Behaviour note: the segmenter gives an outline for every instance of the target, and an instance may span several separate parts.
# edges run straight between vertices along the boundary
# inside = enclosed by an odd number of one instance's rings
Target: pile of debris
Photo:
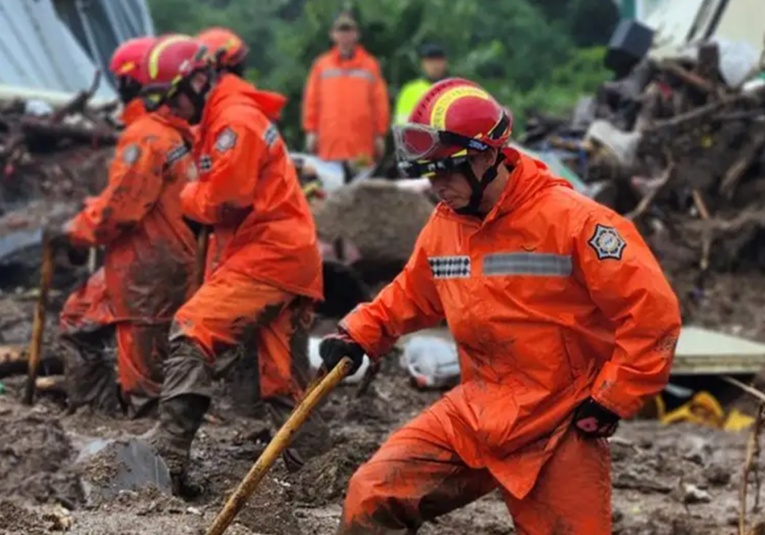
[[[521,142],[533,149],[554,153],[591,185],[595,197],[636,222],[670,272],[691,268],[723,270],[765,267],[765,255],[759,254],[765,221],[765,121],[765,60],[744,62],[729,43],[709,41],[673,57],[645,57],[624,78],[602,84],[595,96],[581,100],[570,122],[537,115]]]
[[[98,72],[90,88],[80,92],[68,101],[56,107],[47,101],[33,98],[18,98],[0,103],[0,235],[0,266],[13,261],[20,251],[39,244],[42,225],[47,221],[62,222],[80,210],[84,197],[98,193],[106,183],[108,163],[117,139],[117,124],[113,116],[118,105],[117,101],[95,106],[90,103],[99,85],[100,77]]]

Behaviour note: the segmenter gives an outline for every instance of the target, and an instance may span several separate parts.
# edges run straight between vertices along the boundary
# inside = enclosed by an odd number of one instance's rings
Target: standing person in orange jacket
[[[343,11],[334,22],[331,37],[335,45],[333,49],[316,59],[311,69],[304,92],[303,105],[303,127],[306,137],[306,150],[327,161],[363,161],[368,164],[383,157],[385,149],[385,136],[389,125],[390,109],[386,84],[381,74],[377,60],[358,44],[359,34],[357,22],[350,11]]]
[[[552,175],[544,164],[507,147],[512,121],[495,99],[474,83],[451,78],[435,84],[418,103],[406,124],[393,128],[401,168],[410,177],[428,176],[441,202],[422,231],[405,270],[370,303],[345,316],[338,333],[323,340],[319,351],[329,370],[348,354],[360,366],[364,353],[379,359],[401,335],[438,324],[446,319],[458,345],[463,382],[389,438],[371,460],[360,467],[349,482],[339,534],[376,535],[415,532],[423,522],[460,507],[499,487],[514,520],[516,532],[529,535],[575,534],[606,535],[611,533],[609,448],[606,438],[616,430],[619,420],[633,416],[646,398],[659,392],[667,382],[680,326],[679,304],[660,267],[632,223],[607,208],[576,193],[567,182]]]
[[[303,393],[308,378],[307,331],[314,302],[323,298],[321,262],[313,219],[281,137],[261,109],[261,93],[233,74],[225,73],[218,77],[205,58],[207,51],[200,41],[189,39],[157,43],[147,58],[147,92],[166,103],[194,124],[199,123],[199,141],[195,153],[201,171],[199,180],[188,185],[181,194],[185,216],[211,227],[223,252],[220,264],[189,301],[177,312],[170,337],[171,355],[166,364],[158,424],[147,437],[167,463],[179,491],[184,485],[191,444],[211,400],[213,376],[223,364],[216,358],[229,349],[253,340],[259,352],[260,396],[280,424]],[[309,427],[302,451],[300,436],[288,458],[297,462],[320,445],[307,439],[319,440],[326,429],[319,424]]]
[[[180,192],[185,183],[197,173],[190,151],[191,136],[188,124],[165,108],[148,114],[137,97],[144,81],[140,61],[152,42],[142,41],[143,48],[129,48],[131,54],[121,55],[132,43],[128,43],[116,52],[113,68],[118,74],[120,94],[127,107],[123,116],[128,127],[122,132],[110,169],[108,186],[60,231],[75,247],[105,246],[104,278],[116,324],[119,384],[131,416],[143,416],[155,406],[161,389],[162,363],[167,353],[167,333],[173,314],[188,297],[190,277],[193,270],[195,247],[192,233],[183,220],[180,204]]]

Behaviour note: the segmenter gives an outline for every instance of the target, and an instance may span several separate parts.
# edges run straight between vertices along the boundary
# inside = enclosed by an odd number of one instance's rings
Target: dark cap
[[[358,27],[358,23],[356,18],[352,10],[342,10],[335,19],[333,23],[333,29],[354,29]]]
[[[430,59],[442,59],[446,57],[446,51],[444,47],[438,44],[434,43],[425,43],[420,47],[419,52],[419,57],[423,59],[427,58]]]

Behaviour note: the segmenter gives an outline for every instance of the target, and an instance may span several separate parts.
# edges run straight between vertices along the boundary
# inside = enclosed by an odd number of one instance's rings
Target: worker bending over
[[[139,38],[125,42],[115,51],[110,68],[117,77],[120,97],[125,105],[123,117],[126,127],[122,133],[110,168],[108,186],[60,231],[75,247],[105,246],[104,281],[116,330],[119,385],[130,416],[146,415],[156,404],[161,388],[163,362],[167,354],[167,337],[171,319],[178,308],[189,296],[189,285],[194,263],[194,241],[192,233],[183,220],[180,203],[180,193],[187,180],[197,175],[190,149],[192,140],[188,124],[165,107],[148,114],[138,96],[143,84],[141,60],[148,49],[154,44],[154,38]]]
[[[410,177],[428,176],[441,202],[422,231],[406,267],[370,304],[362,305],[343,319],[338,333],[323,340],[319,349],[326,366],[333,368],[347,354],[359,367],[364,353],[379,359],[401,335],[438,324],[445,318],[458,345],[462,383],[391,436],[349,482],[339,533],[374,535],[415,532],[426,521],[463,506],[499,487],[512,515],[517,533],[528,535],[605,535],[611,533],[609,437],[621,419],[634,415],[646,397],[659,393],[667,382],[680,327],[678,302],[656,261],[634,226],[611,210],[575,192],[568,183],[552,175],[544,164],[508,147],[512,120],[494,98],[481,88],[466,80],[448,79],[435,84],[419,102],[406,124],[393,129],[401,169]]]
[[[190,38],[160,42],[151,50],[146,61],[148,98],[158,98],[200,128],[196,154],[201,176],[181,192],[184,215],[202,224],[211,226],[222,252],[220,263],[192,298],[177,312],[170,337],[171,355],[166,364],[158,424],[147,437],[168,464],[178,490],[184,490],[190,447],[211,400],[214,373],[220,371],[217,359],[223,352],[252,340],[258,351],[261,399],[265,400],[276,423],[282,425],[308,381],[307,332],[314,302],[323,298],[321,265],[314,222],[280,134],[261,109],[261,93],[232,73],[216,73],[206,59],[207,49],[199,40]],[[286,458],[297,466],[311,453],[318,452],[327,428],[313,419]]]

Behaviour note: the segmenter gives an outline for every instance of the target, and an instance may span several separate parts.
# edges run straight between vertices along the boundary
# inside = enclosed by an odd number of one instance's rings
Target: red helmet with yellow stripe
[[[220,68],[234,69],[241,66],[249,51],[249,49],[242,39],[232,31],[226,28],[220,27],[212,27],[197,34],[196,38],[206,45],[212,61]]]
[[[118,78],[127,77],[140,84],[144,84],[143,73],[141,63],[146,53],[157,41],[157,37],[148,36],[130,39],[119,45],[112,55],[109,67],[109,70]]]
[[[143,93],[147,108],[154,109],[164,102],[172,105],[177,94],[186,94],[197,109],[197,113],[189,122],[193,124],[200,119],[206,96],[212,85],[212,76],[207,47],[200,41],[190,36],[181,34],[173,34],[162,38],[148,51],[142,63],[145,82]],[[197,73],[204,73],[202,84],[197,84],[192,80]]]
[[[511,137],[512,119],[506,111],[489,93],[473,82],[459,78],[449,78],[435,84],[423,95],[410,115],[408,123],[393,128],[397,152],[400,162],[433,162],[460,155],[466,155],[471,151],[483,151],[491,147],[503,148]]]
[[[497,170],[504,158],[501,149],[507,145],[512,131],[512,119],[506,108],[501,105],[485,90],[473,82],[458,78],[449,78],[436,83],[421,97],[406,124],[393,127],[399,169],[409,178],[430,177],[443,173],[461,173],[466,177],[473,191],[471,202],[462,212],[474,213],[480,203],[484,189],[497,175]],[[498,149],[495,164],[479,177],[474,175],[470,161],[471,156],[491,149]]]

